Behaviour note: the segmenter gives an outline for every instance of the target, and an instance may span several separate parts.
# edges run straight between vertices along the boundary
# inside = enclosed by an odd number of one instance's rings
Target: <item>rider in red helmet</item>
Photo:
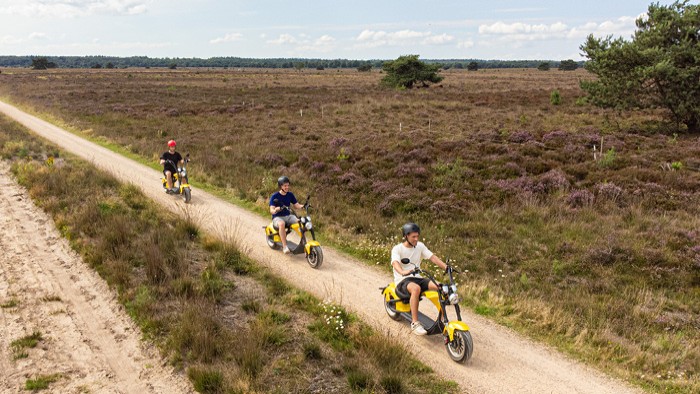
[[[179,152],[176,152],[176,141],[171,139],[168,143],[168,151],[164,152],[160,157],[160,164],[163,165],[163,172],[167,180],[167,184],[166,193],[174,193],[178,191],[173,185],[173,181],[172,174],[179,170],[184,165],[184,161]]]

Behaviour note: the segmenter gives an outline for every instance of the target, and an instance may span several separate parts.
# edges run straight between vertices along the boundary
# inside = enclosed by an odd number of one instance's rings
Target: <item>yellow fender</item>
[[[465,331],[469,331],[469,326],[465,323],[461,321],[450,321],[446,327],[445,328],[448,334],[450,342],[454,339],[454,331],[457,330]]]
[[[318,241],[312,240],[310,241],[308,241],[305,246],[305,253],[308,255],[310,253],[311,247],[315,246],[319,246],[320,248],[320,244]],[[292,226],[294,226],[293,224]],[[297,226],[298,228],[298,225]]]
[[[395,283],[391,283],[385,288],[384,293],[386,303],[392,299],[399,299],[395,292],[396,287]],[[410,306],[408,303],[404,303],[399,301],[394,304],[395,308],[398,312],[405,312],[410,313]]]

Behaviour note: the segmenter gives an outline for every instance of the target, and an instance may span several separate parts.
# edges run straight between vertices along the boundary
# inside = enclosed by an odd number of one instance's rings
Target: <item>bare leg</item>
[[[283,221],[279,221],[278,227],[279,229],[278,231],[283,248],[287,247],[286,234],[285,225],[287,224]]]
[[[168,189],[172,189],[173,185],[172,177],[172,173],[170,171],[166,171],[166,177]]]
[[[419,302],[421,291],[420,285],[413,283],[409,283],[407,286],[407,290],[410,294],[410,306],[412,318],[413,323],[418,321],[418,310]]]

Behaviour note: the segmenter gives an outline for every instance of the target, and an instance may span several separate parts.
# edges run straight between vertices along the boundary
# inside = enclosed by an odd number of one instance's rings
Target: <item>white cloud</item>
[[[519,22],[507,24],[499,21],[490,25],[480,25],[478,29],[479,34],[486,35],[494,35],[503,37],[509,41],[515,40],[518,41],[544,40],[552,38],[564,38],[568,33],[568,29],[567,25],[561,22],[557,22],[549,25],[543,24],[528,24]]]
[[[151,0],[3,0],[3,4],[0,7],[0,14],[19,15],[33,17],[65,17],[65,18],[86,16],[98,14],[134,15],[143,13],[147,11],[146,4]]]
[[[510,42],[539,41],[557,39],[581,39],[591,34],[595,36],[605,36],[609,35],[620,36],[631,35],[634,31],[636,26],[635,23],[636,17],[623,16],[615,20],[610,20],[598,23],[596,22],[589,22],[585,24],[571,28],[562,22],[558,22],[551,24],[530,24],[519,22],[512,23],[496,22],[492,24],[483,24],[479,26],[478,31],[482,36],[487,36],[494,37],[503,42]]]
[[[583,25],[574,28],[569,31],[568,36],[570,38],[575,38],[579,39],[584,38],[591,34],[597,37],[602,37],[610,35],[628,37],[632,35],[636,28],[636,19],[643,17],[647,14],[642,14],[636,17],[625,16],[618,18],[615,20],[610,20],[599,23],[593,22],[589,22]]]
[[[474,41],[470,39],[465,39],[467,40],[460,41],[457,46],[457,47],[461,49],[465,49],[474,47]]]
[[[29,40],[39,40],[46,39],[48,38],[46,34],[45,33],[37,32],[33,32],[28,36]]]
[[[291,35],[287,33],[283,33],[285,34],[280,34],[279,38],[271,40],[267,40],[266,42],[270,44],[278,45],[289,44],[294,44],[299,43],[297,39]]]
[[[382,30],[371,30],[365,29],[355,39],[356,43],[353,48],[375,48],[385,46],[427,45],[443,45],[452,42],[457,38],[453,36],[445,33],[437,35],[429,31],[417,31],[408,29],[389,32]]]
[[[329,52],[335,49],[336,39],[331,36],[326,34],[314,39],[307,34],[302,33],[297,36],[296,37],[288,33],[280,34],[278,38],[265,41],[270,44],[290,47],[290,54],[298,55],[302,55],[309,52]]]
[[[20,38],[10,35],[6,35],[1,37],[0,38],[0,44],[5,45],[16,45],[22,43],[24,40]]]
[[[443,34],[439,35],[435,35],[429,36],[421,42],[425,45],[443,45],[451,42],[455,40],[454,36],[443,33]]]
[[[209,41],[211,44],[217,44],[222,43],[239,41],[242,39],[243,35],[240,33],[229,33],[221,37],[220,37],[213,39]]]

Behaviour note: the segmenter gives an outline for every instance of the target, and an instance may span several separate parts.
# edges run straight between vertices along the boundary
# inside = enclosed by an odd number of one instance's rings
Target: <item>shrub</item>
[[[405,392],[405,389],[401,378],[394,376],[386,376],[380,380],[380,384],[387,394],[401,394]]]
[[[553,90],[550,95],[550,103],[553,105],[560,105],[561,101],[561,99],[560,92],[557,90]]]
[[[305,359],[310,360],[318,360],[322,358],[321,350],[320,346],[316,343],[311,342],[304,344],[304,346],[303,351]]]
[[[613,202],[617,202],[621,198],[623,194],[623,189],[611,182],[607,182],[602,184],[597,185],[596,190],[597,188],[597,194],[599,199]]]
[[[372,377],[369,373],[359,370],[352,370],[347,373],[347,378],[350,388],[357,391],[366,390],[370,388],[372,384]]]
[[[197,392],[211,394],[224,393],[224,381],[223,374],[217,370],[211,370],[194,367],[190,367],[187,372],[187,375]]]
[[[570,207],[575,208],[585,207],[590,206],[594,203],[595,198],[594,194],[587,190],[583,189],[584,190],[575,190],[571,192],[567,198],[567,203]]]

